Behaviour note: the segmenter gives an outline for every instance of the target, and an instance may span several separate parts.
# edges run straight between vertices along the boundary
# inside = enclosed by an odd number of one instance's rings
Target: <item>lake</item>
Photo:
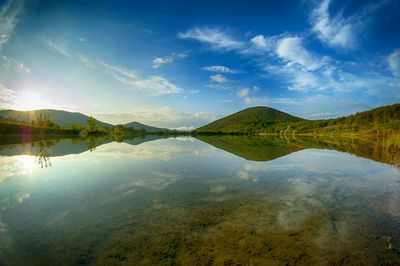
[[[240,136],[217,137],[213,136],[169,138],[152,136],[118,142],[102,139],[81,140],[77,139],[52,140],[0,145],[0,265],[250,265],[362,264],[366,265],[389,264],[400,264],[400,156],[382,140],[363,141],[355,139],[275,137],[252,138]]]

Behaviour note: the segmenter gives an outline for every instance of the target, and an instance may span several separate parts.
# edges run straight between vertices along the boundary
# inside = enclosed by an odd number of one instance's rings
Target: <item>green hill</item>
[[[267,134],[271,133],[284,134],[343,134],[354,135],[358,134],[373,135],[399,134],[400,130],[400,104],[384,106],[347,116],[332,119],[316,120],[308,120],[292,116],[274,109],[266,107],[257,107],[249,108],[213,122],[197,129],[193,132],[201,134],[231,134],[235,133],[242,134]]]
[[[400,104],[394,104],[392,105],[384,106],[361,112],[347,116],[338,118],[318,120],[305,120],[293,123],[281,123],[272,128],[265,128],[262,133],[284,133],[317,134],[328,134],[332,135],[336,134],[347,135],[372,135],[376,136],[389,135],[398,135],[400,132]]]
[[[132,128],[136,130],[145,130],[145,131],[150,133],[163,132],[169,131],[168,129],[164,128],[159,128],[147,125],[137,122],[133,122],[122,125],[126,128]]]
[[[293,122],[302,121],[303,119],[288,114],[272,108],[259,106],[258,107],[254,107],[243,110],[223,118],[215,121],[209,124],[199,128],[194,131],[197,133],[232,133],[254,131],[258,131],[268,127],[270,127],[278,123],[287,122]]]
[[[14,119],[17,121],[24,121],[26,122],[37,121],[40,116],[47,117],[56,124],[63,127],[70,127],[75,124],[86,125],[88,120],[89,116],[76,112],[70,112],[61,110],[47,109],[41,109],[39,110],[26,111],[8,110],[0,110],[0,116],[6,118],[10,119]],[[114,126],[113,125],[97,120],[96,121],[96,125],[110,128]]]
[[[86,126],[89,116],[81,113],[75,112],[70,112],[61,110],[45,109],[40,110],[25,111],[9,110],[0,110],[0,117],[8,119],[12,119],[19,122],[23,122],[22,121],[30,123],[38,120],[40,116],[44,117],[48,117],[51,121],[58,125],[62,127],[70,127],[73,125],[81,125]],[[170,130],[163,128],[159,128],[151,126],[146,125],[138,122],[133,122],[122,125],[126,128],[131,128],[136,130],[140,130],[144,129],[145,131],[150,133],[159,132],[165,132]],[[96,126],[99,127],[100,126],[110,128],[114,127],[114,125],[97,120],[96,121]]]

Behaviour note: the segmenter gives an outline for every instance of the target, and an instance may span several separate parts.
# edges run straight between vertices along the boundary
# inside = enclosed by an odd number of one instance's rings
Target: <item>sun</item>
[[[36,91],[33,91],[29,90],[27,91],[23,91],[18,94],[15,99],[13,105],[13,109],[25,111],[39,109],[51,108],[55,108],[55,106],[45,99],[41,94]]]
[[[31,173],[33,169],[35,166],[35,157],[30,155],[19,155],[21,156],[17,156],[18,163],[21,165],[23,170],[27,173]]]

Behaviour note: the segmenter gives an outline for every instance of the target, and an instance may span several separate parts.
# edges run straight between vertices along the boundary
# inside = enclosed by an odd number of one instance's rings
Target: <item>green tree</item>
[[[91,116],[92,117],[89,117],[87,121],[87,125],[89,132],[93,132],[95,130],[96,126],[96,120],[95,118]]]

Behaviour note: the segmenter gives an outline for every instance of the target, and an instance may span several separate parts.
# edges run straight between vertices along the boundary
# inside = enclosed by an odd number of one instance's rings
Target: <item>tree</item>
[[[89,117],[87,121],[87,125],[89,132],[93,132],[95,130],[96,126],[96,119],[91,116],[92,117]]]

